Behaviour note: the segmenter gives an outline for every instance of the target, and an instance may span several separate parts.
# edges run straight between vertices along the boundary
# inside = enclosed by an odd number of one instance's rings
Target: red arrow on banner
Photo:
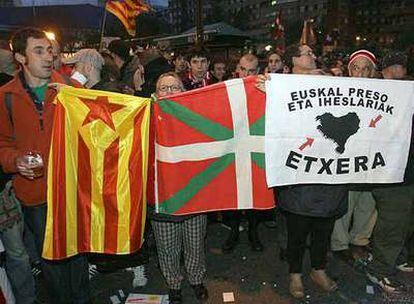
[[[314,141],[314,139],[312,138],[307,138],[309,137],[305,138],[308,140],[298,148],[300,149],[298,150],[303,151],[307,146],[311,147]]]
[[[378,115],[375,119],[371,119],[369,126],[369,127],[374,128],[376,128],[376,123],[377,123],[382,119],[382,115]]]

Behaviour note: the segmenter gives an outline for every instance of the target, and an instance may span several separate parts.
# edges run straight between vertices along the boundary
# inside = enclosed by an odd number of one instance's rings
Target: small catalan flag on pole
[[[141,13],[150,11],[151,7],[142,0],[109,0],[106,4],[106,10],[113,14],[118,18],[119,18],[122,23],[125,27],[130,36],[135,36],[136,30],[136,17]]]

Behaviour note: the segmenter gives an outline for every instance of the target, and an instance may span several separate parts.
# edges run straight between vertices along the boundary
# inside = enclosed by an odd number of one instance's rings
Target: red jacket
[[[29,95],[25,90],[18,75],[12,80],[0,88],[0,164],[6,173],[14,173],[13,185],[14,191],[17,197],[24,205],[33,206],[44,204],[46,201],[46,186],[47,176],[46,171],[49,154],[51,134],[54,115],[54,107],[53,102],[56,95],[56,91],[51,89],[47,90],[44,103],[43,120],[43,129],[40,125],[40,117],[32,100]],[[43,176],[32,180],[27,179],[17,173],[17,169],[15,163],[16,158],[24,155],[28,151],[36,151],[40,152],[44,162],[44,172]],[[12,101],[12,116],[13,126],[11,123],[5,101],[5,96],[6,92],[10,92]],[[66,79],[56,72],[52,72],[51,82],[68,83],[69,78]]]

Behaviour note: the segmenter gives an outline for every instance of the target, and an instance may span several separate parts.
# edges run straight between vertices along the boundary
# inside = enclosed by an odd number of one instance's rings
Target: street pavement
[[[265,250],[259,253],[251,251],[248,243],[246,229],[240,235],[240,243],[232,254],[223,254],[220,247],[230,231],[219,223],[213,223],[208,225],[207,242],[207,274],[206,285],[209,291],[209,299],[206,303],[216,304],[223,303],[223,292],[233,292],[236,304],[263,304],[312,303],[324,304],[333,303],[358,303],[403,304],[414,303],[414,294],[413,290],[414,274],[399,274],[399,279],[411,286],[411,290],[403,294],[388,296],[368,282],[363,273],[356,271],[353,267],[329,255],[328,273],[338,282],[339,291],[331,294],[325,294],[317,290],[310,281],[307,275],[310,271],[309,258],[305,258],[304,269],[304,282],[306,290],[306,299],[302,301],[293,300],[289,295],[287,279],[288,275],[287,263],[279,259],[279,250],[277,245],[275,228],[269,228],[262,224],[258,227]],[[148,282],[146,287],[132,288],[132,273],[124,271],[120,271],[109,274],[97,274],[91,281],[94,303],[104,304],[111,303],[110,296],[117,296],[121,303],[125,302],[118,293],[120,289],[126,296],[130,293],[157,294],[166,294],[168,290],[157,266],[157,260],[152,252],[147,267]],[[189,285],[186,280],[183,286],[184,303],[193,304],[198,303]]]
[[[232,253],[226,254],[222,253],[221,246],[230,231],[220,223],[212,223],[208,225],[207,241],[207,272],[206,285],[209,291],[209,299],[204,303],[213,304],[223,304],[223,293],[230,292],[234,294],[235,301],[230,303],[243,304],[327,304],[331,303],[358,304],[366,304],[370,303],[381,304],[414,304],[414,274],[399,274],[399,279],[410,286],[410,290],[406,293],[395,295],[386,295],[367,280],[362,271],[354,268],[329,254],[328,272],[332,278],[336,280],[339,286],[339,291],[329,294],[322,293],[314,287],[308,276],[310,269],[308,252],[304,262],[304,281],[306,292],[306,298],[301,301],[295,300],[290,297],[288,291],[288,273],[287,262],[279,260],[279,249],[277,245],[277,230],[260,224],[259,229],[260,236],[265,248],[263,252],[252,252],[249,246],[246,228],[240,235],[240,243]],[[129,293],[156,294],[168,294],[168,289],[158,268],[153,245],[150,238],[149,260],[146,266],[146,273],[149,280],[145,287],[132,288],[133,274],[125,270],[121,270],[111,273],[99,273],[91,279],[91,291],[94,304],[123,304]],[[191,288],[185,279],[182,288],[183,289],[184,304],[198,304]],[[44,288],[42,289],[39,303],[47,303]]]

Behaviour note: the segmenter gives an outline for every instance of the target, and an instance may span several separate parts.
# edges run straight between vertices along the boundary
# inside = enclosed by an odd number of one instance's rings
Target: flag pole
[[[99,51],[102,51],[103,49],[103,41],[105,29],[107,14],[106,5],[107,1],[104,2],[103,11],[104,9],[102,20],[100,32],[100,36]]]
[[[196,47],[197,49],[201,49],[203,45],[204,39],[203,30],[203,1],[201,0],[197,0],[196,3],[196,32],[195,41]]]

